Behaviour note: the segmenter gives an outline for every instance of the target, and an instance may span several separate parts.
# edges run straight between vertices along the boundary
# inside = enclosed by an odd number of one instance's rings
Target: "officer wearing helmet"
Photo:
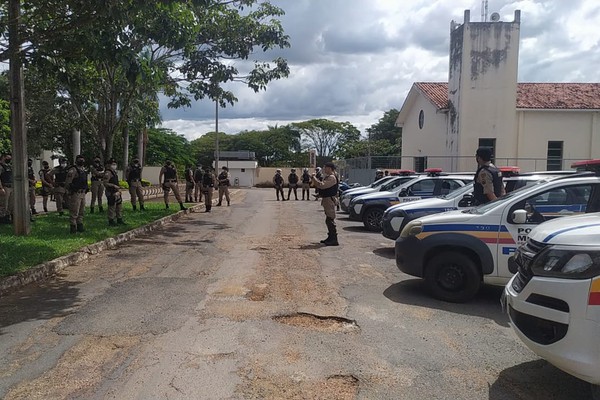
[[[339,246],[335,221],[337,200],[339,181],[335,172],[336,167],[334,163],[328,161],[324,166],[324,176],[322,180],[317,179],[316,174],[312,176],[312,182],[319,191],[319,194],[322,199],[321,201],[326,217],[326,224],[328,231],[328,237],[320,242],[328,246]]]
[[[308,168],[303,168],[303,173],[301,177],[302,185],[302,200],[309,200],[310,198],[310,187],[311,177],[309,173]]]
[[[285,201],[284,191],[283,193],[284,180],[282,175],[282,171],[281,169],[277,169],[272,181],[274,186],[276,190],[277,201],[279,201],[280,193],[281,195],[281,201]]]
[[[287,200],[290,200],[290,195],[293,189],[295,200],[298,200],[297,191],[297,190],[299,179],[298,175],[296,173],[296,169],[292,168],[290,173],[288,177],[288,191]]]
[[[376,181],[384,177],[384,172],[381,170],[379,169],[376,171],[375,180]]]

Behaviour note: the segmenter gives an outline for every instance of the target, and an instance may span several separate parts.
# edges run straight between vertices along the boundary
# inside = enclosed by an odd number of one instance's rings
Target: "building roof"
[[[600,83],[518,83],[517,90],[517,109],[552,109],[583,110],[600,109]],[[441,82],[416,82],[414,85],[439,109],[444,109],[448,108],[448,84]]]

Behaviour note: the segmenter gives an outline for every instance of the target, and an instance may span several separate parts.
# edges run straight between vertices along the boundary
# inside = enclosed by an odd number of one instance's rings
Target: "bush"
[[[152,186],[152,183],[150,181],[142,179],[141,182],[143,187],[147,187]]]

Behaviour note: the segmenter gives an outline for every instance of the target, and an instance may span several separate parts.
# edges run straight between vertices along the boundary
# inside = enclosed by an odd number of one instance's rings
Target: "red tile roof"
[[[523,109],[600,109],[600,83],[519,83],[517,87],[517,103],[516,108]],[[418,82],[414,85],[432,102],[440,109],[448,108],[448,84],[439,82]]]

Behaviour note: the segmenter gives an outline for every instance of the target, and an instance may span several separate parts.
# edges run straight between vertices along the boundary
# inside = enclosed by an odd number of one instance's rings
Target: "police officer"
[[[505,194],[501,171],[492,164],[491,161],[492,153],[490,148],[484,147],[479,147],[476,152],[476,159],[478,166],[474,179],[473,194],[477,204],[484,204],[497,198]]]
[[[169,193],[172,189],[176,199],[179,203],[181,210],[185,210],[179,191],[178,186],[177,170],[171,161],[167,160],[164,165],[161,169],[159,175],[159,182],[162,186],[164,191],[164,198],[165,206],[168,210],[169,206]]]
[[[312,181],[316,188],[319,189],[319,195],[322,199],[321,201],[326,217],[326,224],[328,231],[328,237],[320,242],[328,246],[339,246],[337,236],[336,223],[335,223],[337,199],[339,182],[335,172],[336,166],[331,161],[324,164],[324,173],[323,180],[317,179],[316,174],[312,176]]]
[[[51,174],[51,170],[47,161],[42,161],[42,168],[39,172],[39,177],[42,184],[41,191],[41,195],[43,199],[43,208],[44,212],[48,212],[47,204],[48,202],[48,198],[52,193],[54,182],[53,178]]]
[[[293,191],[295,196],[295,200],[298,200],[297,191],[297,190],[299,179],[298,175],[296,173],[296,169],[292,168],[290,173],[288,177],[288,191],[287,200],[290,200],[290,195],[293,189]]]
[[[205,197],[205,212],[211,212],[212,204],[212,197],[214,188],[216,184],[216,180],[214,175],[210,166],[206,166],[205,171],[202,178],[202,191]]]
[[[307,168],[303,168],[303,173],[301,177],[302,185],[302,200],[310,200],[310,187],[311,177]]]
[[[277,201],[279,201],[279,196],[281,193],[281,201],[285,201],[285,198],[283,190],[284,180],[281,174],[282,173],[281,169],[277,169],[272,181],[274,186],[276,190]]]
[[[202,182],[203,172],[202,168],[200,164],[198,164],[196,169],[194,172],[194,181],[195,185],[194,196],[194,201],[197,202],[202,202]]]
[[[54,188],[53,193],[55,198],[56,206],[58,212],[61,217],[64,213],[64,208],[67,203],[68,199],[68,194],[65,187],[67,175],[67,159],[62,156],[59,160],[59,165],[53,168],[51,172],[52,179],[54,180]]]
[[[195,183],[194,182],[194,172],[192,168],[192,165],[187,165],[184,174],[185,176],[186,186],[185,201],[190,203],[193,201],[192,198],[194,190]]]
[[[28,177],[29,189],[28,187],[29,203],[32,216],[38,213],[35,207],[36,202],[35,187],[37,181],[33,167],[33,161],[30,157],[28,160]]]
[[[91,182],[91,194],[90,213],[94,213],[94,207],[97,201],[99,212],[103,212],[102,199],[104,192],[103,180],[105,169],[102,164],[100,156],[96,155],[94,158],[93,164],[90,166]]]
[[[107,199],[108,209],[107,213],[109,226],[125,225],[122,216],[122,198],[117,171],[117,161],[112,157],[108,162],[103,178],[103,182]]]
[[[230,197],[229,193],[230,179],[230,175],[228,171],[228,167],[223,165],[222,169],[217,178],[218,184],[219,200],[216,206],[221,206],[223,197],[224,194],[227,202],[227,206],[230,206]]]
[[[145,210],[144,205],[144,199],[142,187],[142,167],[139,161],[136,157],[132,162],[127,168],[125,172],[126,181],[128,182],[131,203],[134,211],[137,210],[137,206],[136,202],[139,201],[140,210],[143,211]]]
[[[5,153],[0,156],[0,223],[4,223],[8,224],[11,223],[11,217],[13,210],[13,176],[11,163],[12,157],[10,153]]]
[[[89,191],[88,182],[88,173],[85,168],[85,157],[77,154],[75,163],[76,164],[68,168],[66,177],[65,186],[69,194],[70,228],[70,233],[84,232],[84,228],[83,224],[85,204],[85,194]]]

